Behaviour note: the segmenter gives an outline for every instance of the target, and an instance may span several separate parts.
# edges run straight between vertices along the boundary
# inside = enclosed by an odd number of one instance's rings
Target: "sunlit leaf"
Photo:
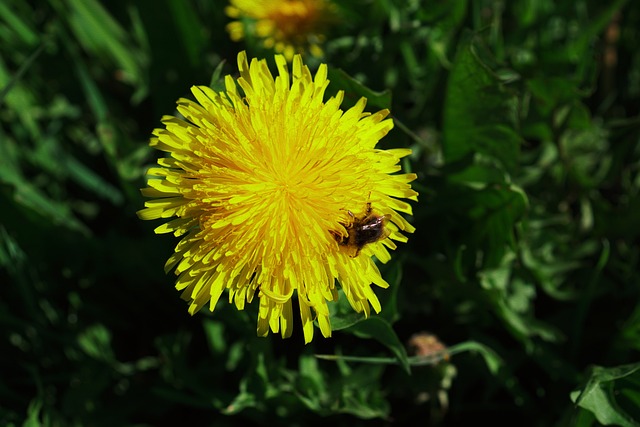
[[[582,388],[571,393],[571,399],[577,405],[592,412],[602,425],[616,425],[624,427],[633,427],[640,426],[640,372],[640,364],[636,364],[607,368],[596,366],[592,368],[588,381]]]

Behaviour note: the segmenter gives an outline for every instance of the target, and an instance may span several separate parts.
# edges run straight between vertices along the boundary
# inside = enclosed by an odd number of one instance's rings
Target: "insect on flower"
[[[340,246],[347,248],[349,255],[353,258],[357,257],[362,249],[368,244],[380,241],[388,237],[391,232],[385,226],[388,220],[387,216],[374,213],[369,201],[363,216],[355,216],[350,210],[348,213],[350,217],[350,221],[346,223],[341,223],[345,228],[347,232],[346,236],[332,231],[333,236]]]

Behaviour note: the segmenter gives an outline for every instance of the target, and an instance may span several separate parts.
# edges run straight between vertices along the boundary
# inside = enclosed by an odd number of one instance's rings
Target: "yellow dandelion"
[[[263,40],[264,46],[284,55],[289,62],[296,53],[302,53],[308,50],[313,55],[318,57],[322,55],[321,43],[324,37],[322,33],[330,18],[333,5],[326,0],[231,0],[231,5],[225,9],[228,16],[237,20],[228,24],[227,29],[232,40],[239,41],[245,37],[245,25],[241,18],[247,18],[254,23],[255,36]]]
[[[409,185],[415,174],[395,174],[400,170],[399,159],[411,153],[409,149],[379,150],[375,145],[394,127],[386,109],[373,114],[364,112],[366,100],[362,98],[348,111],[341,111],[342,92],[324,102],[324,92],[328,85],[326,64],[321,64],[314,78],[298,54],[294,57],[291,74],[284,56],[275,55],[279,75],[274,79],[265,60],[252,59],[249,65],[245,52],[238,54],[239,79],[225,76],[226,91],[218,93],[205,86],[192,87],[192,92],[197,102],[185,99],[178,100],[178,111],[185,119],[163,116],[164,128],[154,130],[150,145],[169,154],[148,171],[148,187],[142,190],[144,195],[152,198],[138,214],[144,220],[177,217],[155,229],[156,233],[171,233],[183,237],[165,266],[166,271],[174,270],[178,277],[176,287],[188,303],[191,315],[207,304],[212,312],[226,288],[230,302],[241,310],[258,294],[259,302],[258,335],[265,336],[271,331],[288,338],[293,331],[292,297],[296,293],[306,343],[312,341],[315,318],[324,337],[332,335],[327,302],[337,300],[337,280],[354,310],[369,315],[371,306],[378,313],[382,308],[371,286],[388,287],[371,256],[385,263],[391,258],[387,248],[396,249],[395,241],[407,241],[401,231],[413,232],[414,228],[397,212],[411,213],[411,206],[400,198],[417,200],[417,194]]]

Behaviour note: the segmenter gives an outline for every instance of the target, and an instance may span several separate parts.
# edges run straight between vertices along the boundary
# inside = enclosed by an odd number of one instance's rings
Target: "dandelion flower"
[[[231,5],[226,8],[226,12],[229,17],[237,20],[228,24],[227,29],[232,40],[237,41],[242,40],[245,36],[245,24],[241,18],[247,18],[254,23],[254,32],[256,37],[263,40],[264,46],[284,55],[290,62],[295,53],[302,53],[308,50],[314,56],[322,56],[320,45],[323,39],[322,32],[330,19],[333,5],[327,0],[231,0]]]
[[[191,315],[207,305],[212,312],[221,296],[227,289],[229,301],[241,310],[257,295],[259,299],[257,330],[261,337],[272,331],[288,338],[293,329],[292,298],[296,293],[306,344],[312,340],[316,318],[323,336],[330,337],[331,329],[327,302],[337,300],[337,282],[355,311],[369,315],[371,307],[379,313],[381,306],[370,286],[388,287],[371,256],[385,263],[391,258],[387,249],[396,249],[395,241],[407,241],[402,231],[413,232],[413,228],[398,212],[411,213],[411,206],[401,199],[418,199],[408,183],[415,179],[415,174],[395,174],[400,170],[399,159],[411,153],[409,149],[377,149],[376,144],[393,126],[386,109],[373,114],[364,112],[366,100],[362,98],[348,111],[341,111],[342,92],[324,102],[324,92],[328,85],[326,64],[321,64],[314,78],[298,54],[294,57],[291,72],[283,55],[274,56],[279,75],[274,79],[265,60],[252,59],[249,65],[245,52],[238,54],[239,79],[225,76],[226,91],[218,93],[203,85],[191,88],[196,101],[179,99],[178,110],[184,119],[166,116],[162,120],[164,127],[154,131],[150,146],[170,154],[148,171],[148,187],[142,190],[145,196],[152,198],[138,214],[143,220],[175,218],[155,229],[155,233],[172,233],[182,237],[164,268],[178,275],[176,286],[188,304]]]

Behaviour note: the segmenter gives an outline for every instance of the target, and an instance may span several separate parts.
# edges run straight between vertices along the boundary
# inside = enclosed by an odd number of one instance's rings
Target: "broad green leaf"
[[[509,184],[509,177],[502,168],[498,161],[494,158],[478,153],[468,159],[468,164],[461,162],[455,163],[455,166],[447,176],[450,181],[460,183],[466,185],[478,187],[482,187],[487,184]]]
[[[553,112],[561,106],[570,104],[580,99],[582,95],[577,86],[577,82],[571,79],[551,76],[541,76],[539,77],[531,78],[526,81],[526,86],[532,95],[535,107],[543,117],[549,117]]]
[[[404,346],[389,323],[384,319],[380,317],[371,317],[350,327],[349,330],[359,337],[372,338],[378,341],[387,347],[397,358],[403,368],[410,374],[410,367],[406,350]]]
[[[329,375],[321,364],[317,364],[319,359],[310,354],[305,354],[300,357],[299,373],[289,372],[284,373],[289,379],[297,397],[306,407],[321,415],[328,415],[340,413],[350,414],[366,419],[386,416],[389,411],[389,406],[382,396],[379,386],[379,382],[383,369],[379,366],[358,366],[340,370],[340,375]]]
[[[323,403],[330,399],[329,392],[325,379],[316,359],[307,354],[302,354],[299,360],[299,377],[297,383],[299,390],[298,397],[308,408],[318,412],[322,411]]]
[[[404,369],[410,370],[407,360],[407,355],[406,350],[394,331],[389,322],[381,316],[374,316],[366,319],[361,313],[356,313],[349,304],[342,291],[339,291],[339,299],[336,303],[329,303],[331,325],[333,330],[340,330],[348,328],[348,331],[362,337],[370,338],[374,338],[387,347],[393,352]]]
[[[516,118],[516,98],[506,87],[495,73],[485,62],[486,54],[476,38],[467,35],[459,45],[457,54],[447,83],[443,117],[443,152],[446,163],[458,162],[477,153],[496,158],[506,170],[511,172],[515,170],[518,160],[519,147],[521,140],[515,130]]]
[[[577,405],[592,412],[600,423],[604,425],[615,425],[623,427],[640,427],[640,363],[609,368],[596,366],[592,368],[586,384],[580,389],[571,392],[571,400]]]
[[[355,312],[349,303],[341,288],[338,292],[338,301],[328,303],[330,316],[331,328],[335,331],[345,329],[365,319],[364,314]]]
[[[471,193],[469,201],[472,205],[468,214],[475,227],[471,230],[471,238],[483,252],[483,266],[492,267],[499,265],[508,247],[514,244],[514,227],[528,209],[528,199],[523,190],[515,186],[510,186],[505,188],[496,187],[484,189]]]
[[[480,283],[485,290],[497,315],[501,318],[505,325],[515,336],[531,346],[531,337],[538,336],[547,341],[559,341],[561,334],[550,325],[545,324],[533,316],[533,305],[536,294],[535,285],[524,281],[514,275],[514,267],[515,255],[510,252],[504,258],[500,267],[480,272]]]
[[[349,304],[342,291],[338,291],[340,296],[338,302],[329,304],[331,325],[333,330],[340,330],[349,328],[349,331],[362,337],[373,338],[377,340],[390,349],[396,356],[404,368],[409,372],[406,350],[396,335],[388,321],[384,318],[380,316],[374,316],[366,319],[361,313],[356,313]]]

